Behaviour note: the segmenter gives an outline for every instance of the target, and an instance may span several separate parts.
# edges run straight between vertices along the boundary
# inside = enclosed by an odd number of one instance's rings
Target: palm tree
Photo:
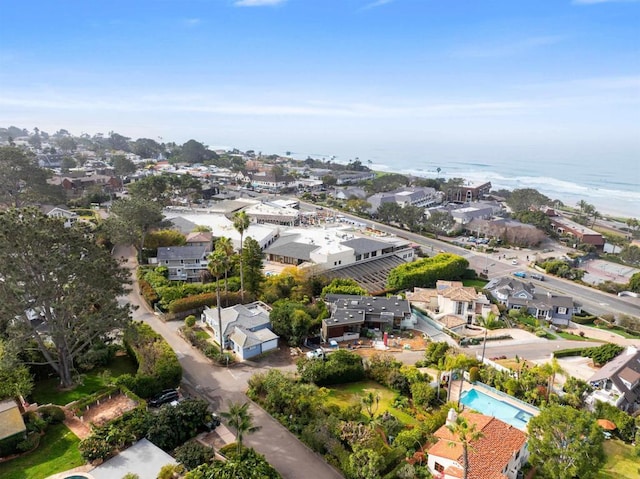
[[[555,379],[557,374],[564,375],[565,373],[564,369],[560,365],[556,357],[553,357],[550,363],[545,364],[545,366],[548,366],[548,371],[550,374],[549,381],[547,389],[547,401],[549,400],[549,396],[552,391],[553,387],[555,383]]]
[[[224,253],[227,258],[227,268],[224,273],[225,285],[225,306],[228,306],[228,273],[231,268],[232,264],[232,259],[234,251],[233,245],[229,237],[222,237],[217,240],[216,245],[216,251],[218,249]]]
[[[249,403],[247,402],[243,404],[230,402],[229,405],[229,410],[220,414],[226,419],[227,419],[228,425],[236,430],[237,453],[241,453],[243,437],[245,433],[252,433],[258,431],[261,427],[253,425],[253,415],[248,411]]]
[[[233,225],[236,230],[240,235],[240,268],[241,290],[241,299],[244,304],[244,283],[243,252],[243,236],[245,231],[249,228],[250,220],[248,216],[245,211],[241,211],[234,214],[233,219]]]
[[[463,449],[463,479],[468,479],[468,472],[469,466],[468,457],[469,449],[473,449],[473,443],[483,437],[482,431],[477,430],[477,427],[475,423],[469,424],[464,417],[458,416],[455,422],[446,425],[449,431],[456,436]],[[449,442],[449,446],[454,447],[456,446],[456,442],[454,441]]]
[[[224,275],[228,268],[228,259],[224,253],[219,249],[217,249],[208,255],[209,264],[208,262],[208,268],[212,276],[216,278],[216,291],[218,319],[218,328],[220,351],[222,353],[224,349],[224,341],[222,328],[221,311],[220,288],[220,278]]]

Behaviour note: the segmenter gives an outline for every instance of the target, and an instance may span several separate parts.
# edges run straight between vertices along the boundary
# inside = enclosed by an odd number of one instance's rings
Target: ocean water
[[[599,212],[622,217],[640,218],[640,157],[626,151],[607,154],[597,151],[589,155],[566,152],[549,153],[524,157],[513,151],[498,151],[493,155],[485,149],[476,156],[461,151],[446,153],[422,153],[429,149],[419,143],[396,145],[392,148],[386,147],[365,146],[355,150],[352,144],[336,143],[336,144],[316,146],[326,154],[313,153],[292,155],[300,159],[310,156],[345,164],[357,157],[364,165],[376,170],[408,174],[430,178],[442,177],[446,179],[460,177],[472,182],[482,182],[491,181],[493,189],[503,189],[534,188],[554,200],[559,200],[568,206],[574,207],[581,199],[593,204]]]
[[[441,177],[446,179],[460,177],[472,182],[480,182],[491,181],[493,189],[505,189],[534,188],[552,199],[557,199],[569,206],[575,206],[582,199],[593,205],[602,213],[625,217],[640,218],[640,181],[638,181],[638,169],[634,175],[628,171],[627,178],[617,178],[587,173],[551,176],[559,171],[547,171],[543,174],[535,172],[529,172],[513,167],[509,171],[503,167],[499,171],[492,165],[471,162],[467,163],[460,162],[450,163],[441,168],[440,174],[436,169],[420,168],[414,161],[413,165],[403,165],[399,163],[392,167],[384,164],[370,164],[373,169],[383,171],[391,171],[430,178]]]

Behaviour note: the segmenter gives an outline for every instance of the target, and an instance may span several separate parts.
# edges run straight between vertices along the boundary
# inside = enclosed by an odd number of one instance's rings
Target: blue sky
[[[38,127],[51,132],[63,127],[76,134],[116,131],[127,136],[158,138],[180,142],[195,138],[209,145],[259,149],[269,153],[282,153],[286,150],[341,157],[386,155],[398,148],[416,148],[428,155],[461,159],[478,153],[508,157],[524,147],[545,160],[562,153],[571,160],[598,152],[611,152],[637,162],[640,154],[640,2],[632,0],[228,0],[42,1],[20,2],[5,0],[1,4],[0,55],[0,126]]]

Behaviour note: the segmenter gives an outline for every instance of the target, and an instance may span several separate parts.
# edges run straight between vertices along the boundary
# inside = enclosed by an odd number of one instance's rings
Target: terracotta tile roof
[[[467,324],[466,320],[454,315],[447,315],[439,319],[439,322],[443,324],[447,328],[451,329]]]
[[[473,301],[478,297],[477,293],[473,287],[455,286],[457,287],[451,287],[439,292],[440,295],[446,298],[456,301],[464,301],[469,302]]]
[[[520,450],[527,440],[525,433],[495,418],[466,411],[461,414],[469,424],[476,424],[476,429],[482,431],[483,437],[473,443],[469,451],[469,462],[468,479],[503,479],[508,477],[501,472],[516,452]],[[445,425],[436,431],[435,436],[440,440],[428,450],[428,454],[454,460],[460,464],[463,464],[463,447]],[[445,473],[456,476],[458,468],[451,466]],[[453,442],[454,448],[448,445]]]
[[[409,301],[422,302],[429,302],[431,299],[436,298],[438,294],[437,290],[433,289],[418,288],[414,288],[414,292],[407,292],[406,297]]]

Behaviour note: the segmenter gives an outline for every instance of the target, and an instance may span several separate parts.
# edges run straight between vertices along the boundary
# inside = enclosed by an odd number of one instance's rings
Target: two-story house
[[[323,320],[321,334],[323,341],[327,342],[331,340],[339,341],[357,339],[360,335],[361,328],[383,331],[387,329],[399,329],[413,326],[410,304],[407,300],[395,297],[381,297],[333,294],[327,294],[325,300],[331,313],[330,317]]]
[[[489,312],[499,315],[499,311],[483,293],[478,292],[472,287],[465,287],[462,282],[438,280],[435,289],[415,288],[413,292],[407,292],[406,296],[410,303],[427,311],[429,315],[449,329],[456,329],[468,324],[476,324],[481,317],[486,317]]]
[[[168,279],[174,281],[178,281],[197,282],[201,281],[201,275],[203,271],[207,269],[208,261],[207,257],[211,249],[204,246],[174,246],[170,247],[159,247],[157,253],[157,266],[164,266],[168,268]]]
[[[477,431],[482,432],[482,437],[468,444],[468,456],[467,475],[468,479],[516,479],[520,470],[528,459],[527,438],[526,434],[518,429],[495,418],[466,410],[459,415],[470,425],[475,425]],[[464,473],[463,446],[457,435],[447,427],[457,421],[457,414],[451,409],[447,419],[447,423],[433,434],[438,441],[428,449],[428,468],[435,479],[460,479]]]
[[[493,278],[485,287],[485,288],[495,299],[509,309],[524,310],[537,319],[542,319],[556,325],[569,325],[573,315],[581,311],[579,306],[575,305],[571,297],[555,295],[549,292],[545,293],[537,293],[533,284],[529,282],[524,282],[508,277]]]
[[[605,402],[613,405],[626,412],[633,413],[640,409],[640,349],[630,345],[624,352],[606,364],[587,381],[595,388],[586,399],[587,406],[593,407],[597,401]]]
[[[236,305],[221,309],[220,316],[222,327],[223,349],[229,348],[241,359],[247,359],[277,348],[279,337],[270,330],[271,324],[269,316],[270,307],[263,303],[259,301],[244,305]],[[215,342],[221,343],[217,308],[205,307],[200,319],[213,330]]]

